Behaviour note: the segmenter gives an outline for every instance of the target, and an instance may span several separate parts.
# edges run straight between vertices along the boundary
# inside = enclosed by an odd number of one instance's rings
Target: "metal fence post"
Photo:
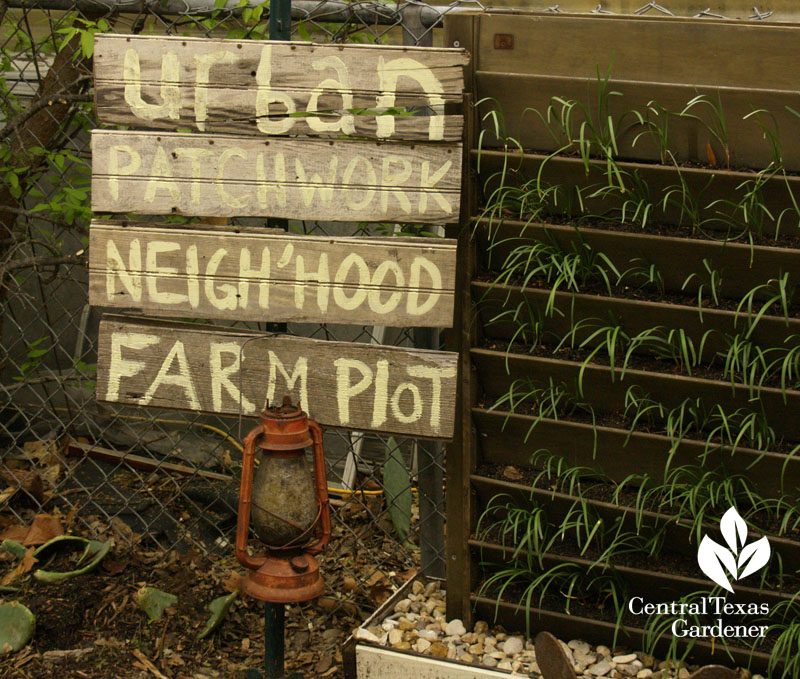
[[[419,515],[419,538],[421,554],[421,571],[429,576],[443,578],[445,574],[444,545],[443,447],[436,442],[419,440],[417,444]],[[433,31],[423,23],[422,14],[427,5],[415,2],[408,2],[402,8],[403,44],[424,47],[433,47]],[[414,346],[418,348],[439,349],[439,331],[432,328],[413,328],[412,335]]]

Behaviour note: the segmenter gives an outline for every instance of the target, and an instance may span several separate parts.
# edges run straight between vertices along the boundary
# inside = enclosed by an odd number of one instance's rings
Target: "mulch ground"
[[[114,548],[93,572],[54,584],[43,584],[27,573],[12,582],[20,590],[0,595],[3,601],[20,601],[36,615],[36,629],[32,641],[19,652],[0,657],[0,677],[7,679],[73,679],[179,679],[244,678],[249,668],[262,669],[264,656],[263,603],[239,597],[218,629],[203,640],[196,638],[209,618],[208,603],[236,588],[241,568],[231,554],[214,559],[194,551],[148,551],[144,542],[135,547]],[[330,588],[324,597],[310,604],[288,606],[286,612],[286,669],[311,677],[342,677],[342,644],[349,634],[394,589],[385,576],[376,576],[374,563],[370,559],[349,558],[346,572],[340,567],[343,557],[341,551],[321,561]],[[152,622],[135,602],[135,593],[145,585],[176,595],[179,602],[160,619]],[[32,567],[50,570],[72,570],[75,556],[63,553]],[[0,581],[7,577],[20,560],[0,552]],[[352,513],[348,518],[350,531],[369,524],[368,517]],[[374,593],[374,600],[359,601],[354,587]],[[401,582],[414,574],[398,570],[389,573]],[[112,536],[111,528],[104,534],[91,536],[104,540]],[[334,538],[346,542],[338,529]],[[99,521],[90,522],[96,529]]]

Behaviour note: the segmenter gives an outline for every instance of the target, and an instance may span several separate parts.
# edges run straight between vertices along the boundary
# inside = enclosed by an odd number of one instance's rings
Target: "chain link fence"
[[[268,5],[228,0],[121,0],[59,0],[21,3],[0,0],[0,283],[2,342],[0,365],[0,532],[14,524],[28,524],[37,512],[53,513],[87,536],[112,528],[121,542],[149,550],[194,549],[211,559],[233,552],[242,438],[248,429],[239,421],[212,416],[118,407],[96,402],[93,392],[99,310],[88,307],[86,252],[90,217],[90,130],[95,127],[91,86],[91,52],[93,31],[260,39],[268,37]],[[353,604],[368,612],[381,597],[375,592],[399,584],[405,572],[421,566],[432,575],[444,575],[443,456],[441,446],[356,432],[329,431],[325,441],[330,484],[334,489],[334,536],[322,566],[341,606]],[[293,37],[302,40],[422,45],[441,44],[441,17],[447,13],[483,7],[478,2],[458,2],[442,8],[411,1],[404,4],[300,0],[292,3]],[[290,334],[327,339],[408,346],[438,346],[438,337],[423,329],[289,324]],[[399,232],[394,225],[351,225],[296,221],[289,228],[300,233],[334,235]],[[651,1],[636,12],[672,13]],[[771,14],[754,8],[751,18],[766,19]],[[393,478],[391,494],[385,487],[390,468]],[[601,5],[584,11],[609,12]],[[703,16],[721,16],[708,9]]]
[[[269,36],[268,5],[174,3],[58,3],[10,8],[0,1],[2,60],[0,76],[0,135],[3,143],[0,179],[0,275],[2,303],[2,349],[0,381],[0,532],[14,524],[29,524],[36,513],[56,514],[75,531],[91,536],[113,528],[119,542],[152,552],[193,549],[211,559],[233,553],[242,440],[252,423],[213,416],[110,406],[94,400],[99,310],[88,306],[86,253],[90,210],[90,130],[95,127],[91,86],[91,40],[93,31],[261,39]],[[334,535],[323,563],[330,591],[341,599],[332,606],[353,604],[366,613],[421,563],[431,574],[444,575],[443,463],[441,446],[357,432],[328,431],[324,437],[330,485],[333,492]],[[372,5],[366,14],[356,4],[324,3],[300,3],[293,11],[292,38],[325,42],[433,44],[436,21],[420,21],[421,5],[412,5],[406,21],[401,7]],[[406,346],[438,346],[430,330],[363,326],[288,324],[289,334],[333,340]],[[322,235],[402,234],[404,227],[292,221],[292,232]]]

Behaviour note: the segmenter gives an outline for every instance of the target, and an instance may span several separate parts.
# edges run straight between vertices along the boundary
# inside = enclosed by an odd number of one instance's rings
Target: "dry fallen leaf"
[[[523,479],[523,474],[517,469],[513,466],[510,465],[504,468],[503,474],[504,478],[515,481]]]
[[[34,548],[31,546],[13,570],[6,574],[0,581],[0,585],[5,586],[11,585],[17,578],[31,570],[37,561],[37,559],[33,556]]]
[[[241,581],[243,576],[240,572],[232,571],[227,579],[221,583],[226,591],[231,592],[241,589]]]
[[[357,605],[351,602],[339,600],[331,597],[322,596],[318,598],[315,603],[324,610],[329,611],[336,611],[337,609],[341,609],[349,615],[356,616],[361,615],[361,612]]]
[[[317,674],[321,674],[327,671],[331,667],[332,663],[332,658],[329,656],[324,656],[315,664],[314,670]]]
[[[27,547],[42,545],[54,537],[61,536],[64,532],[62,525],[56,518],[48,514],[40,514],[35,516],[31,526],[26,526],[16,525],[8,527],[0,536],[0,541],[7,539],[16,541]]]
[[[112,575],[118,574],[127,568],[130,563],[128,560],[116,560],[105,558],[102,563],[102,569]]]
[[[17,489],[15,486],[8,486],[4,491],[0,492],[0,504],[1,504],[7,501],[16,493]]]
[[[346,591],[353,591],[358,589],[358,583],[356,579],[350,576],[346,576],[342,578],[342,588]]]
[[[370,594],[376,605],[380,605],[390,597],[393,592],[390,585],[378,584],[370,587]]]
[[[396,575],[399,578],[405,581],[407,581],[416,576],[419,570],[415,568],[412,568],[405,571],[397,572]]]
[[[51,487],[55,487],[61,472],[61,465],[57,463],[49,466],[41,470],[40,474],[43,480],[48,483]]]
[[[26,535],[23,539],[22,544],[26,546],[36,546],[44,544],[53,538],[64,534],[64,530],[59,520],[48,514],[40,514],[35,516],[31,526]]]
[[[708,164],[712,167],[717,167],[717,160],[714,152],[710,142],[708,142],[706,151],[707,151]]]
[[[40,462],[46,459],[51,455],[56,456],[58,449],[58,441],[50,439],[24,442],[23,447],[23,452],[26,457]]]
[[[0,502],[8,499],[15,494],[16,490],[21,489],[34,498],[37,502],[41,503],[44,498],[44,486],[40,475],[36,472],[27,470],[15,469],[0,470],[0,476],[2,476],[7,483],[11,484],[9,488],[0,495]],[[21,496],[25,497],[24,492]]]
[[[222,452],[221,461],[222,465],[226,468],[230,468],[233,466],[233,462],[230,451],[226,449]]]
[[[7,539],[22,543],[30,529],[28,526],[15,525],[7,528],[0,536],[0,541]]]

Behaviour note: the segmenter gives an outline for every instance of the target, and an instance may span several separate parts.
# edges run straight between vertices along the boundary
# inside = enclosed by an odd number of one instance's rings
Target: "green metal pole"
[[[271,0],[269,11],[269,40],[291,40],[291,0]],[[282,219],[272,218],[267,220],[267,226],[271,228],[280,228],[288,232],[288,219]],[[287,327],[285,323],[267,323],[266,328],[268,332],[287,332]]]

